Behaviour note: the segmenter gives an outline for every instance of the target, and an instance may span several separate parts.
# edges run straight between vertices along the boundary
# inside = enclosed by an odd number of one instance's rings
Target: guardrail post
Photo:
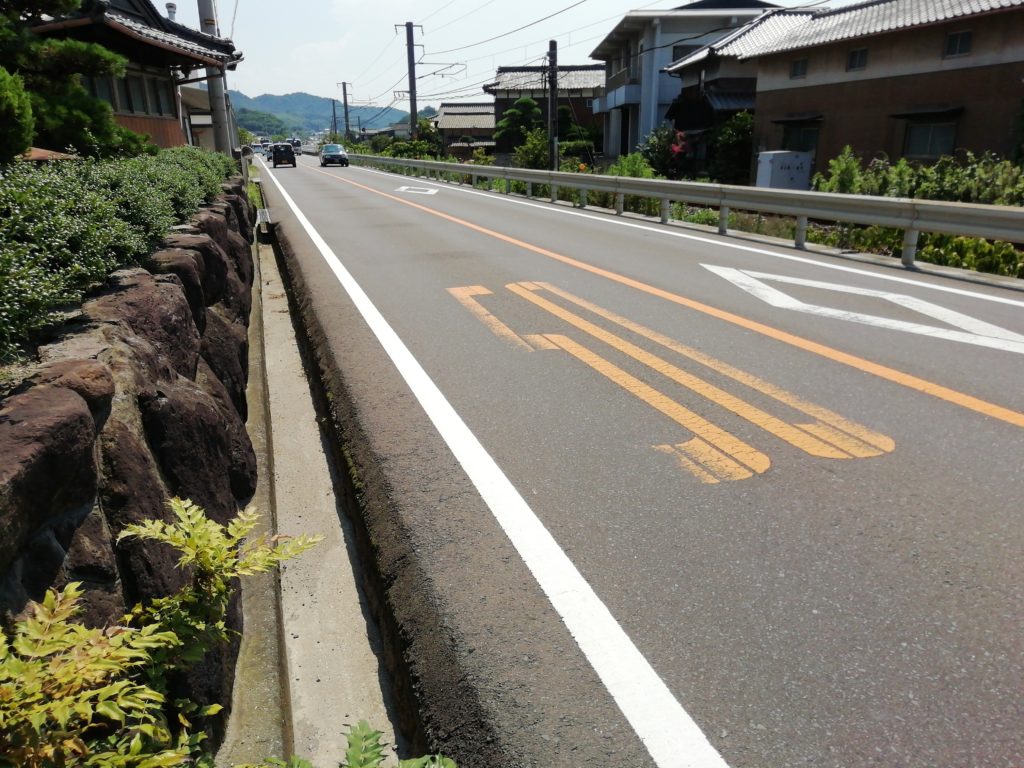
[[[533,183],[528,181],[526,184],[526,198],[532,198]]]
[[[616,215],[623,215],[624,211],[624,202],[625,194],[620,192],[615,194],[615,211]]]
[[[719,220],[718,233],[725,236],[728,232],[728,221],[730,210],[728,206],[721,206],[719,212]]]
[[[471,186],[475,188],[477,184],[477,176],[475,173],[470,175],[471,181]]]
[[[505,181],[505,194],[507,195],[511,193],[511,179],[506,178]]]
[[[558,186],[554,184],[550,184],[550,201],[553,203],[557,202],[558,196]]]
[[[904,231],[902,254],[901,261],[903,266],[909,268],[914,267],[915,258],[919,235],[919,231],[915,229],[908,229]]]
[[[578,203],[579,208],[587,208],[587,203],[588,197],[586,188],[579,190]]]
[[[805,249],[806,245],[806,239],[808,224],[808,220],[807,216],[798,216],[796,220],[795,243],[795,247],[799,249]]]
[[[660,222],[664,224],[668,223],[669,217],[670,205],[671,203],[669,199],[663,198],[660,202]]]

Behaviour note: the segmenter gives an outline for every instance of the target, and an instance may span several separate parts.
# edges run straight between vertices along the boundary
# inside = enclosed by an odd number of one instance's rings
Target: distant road
[[[312,296],[330,353],[339,360],[395,499],[396,545],[415,562],[424,586],[401,594],[438,615],[449,652],[411,650],[431,737],[469,765],[493,763],[495,752],[520,765],[765,766],[1024,766],[1024,385],[1024,292],[905,270],[355,168],[322,168],[304,154],[298,167],[264,171],[272,214],[315,285]],[[459,680],[432,679],[434,669],[458,669]]]

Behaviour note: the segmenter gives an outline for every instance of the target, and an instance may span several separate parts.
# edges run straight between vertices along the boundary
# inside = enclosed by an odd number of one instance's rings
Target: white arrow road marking
[[[400,186],[396,191],[416,194],[431,195],[436,194],[438,190],[433,188],[429,188],[408,186]]]
[[[1024,336],[975,318],[908,295],[831,283],[711,265],[702,263],[703,267],[724,278],[754,296],[775,307],[878,327],[1017,353],[1024,354]],[[938,320],[958,329],[927,325],[846,310],[805,303],[767,284],[763,281],[810,287],[882,299]]]

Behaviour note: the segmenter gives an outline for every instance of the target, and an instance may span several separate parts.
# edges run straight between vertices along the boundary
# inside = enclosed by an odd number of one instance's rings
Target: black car
[[[325,166],[329,164],[337,164],[343,166],[349,166],[349,159],[344,147],[338,144],[326,144],[320,149],[319,156],[319,161],[321,166]]]
[[[271,149],[271,157],[272,163],[275,168],[280,164],[289,164],[296,168],[297,162],[294,150],[290,143],[274,143]]]

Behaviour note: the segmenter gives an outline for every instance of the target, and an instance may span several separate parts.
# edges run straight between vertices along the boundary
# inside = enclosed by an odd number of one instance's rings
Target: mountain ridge
[[[228,94],[235,111],[239,125],[255,133],[309,133],[330,128],[332,123],[332,99],[313,95],[301,91],[282,95],[267,94],[251,97],[241,92],[229,89]],[[392,123],[408,121],[408,113],[387,107],[349,105],[349,130],[357,134],[361,129],[376,130],[388,127]],[[334,99],[338,132],[344,132],[344,106]],[[273,116],[278,122],[267,120],[263,115]]]

